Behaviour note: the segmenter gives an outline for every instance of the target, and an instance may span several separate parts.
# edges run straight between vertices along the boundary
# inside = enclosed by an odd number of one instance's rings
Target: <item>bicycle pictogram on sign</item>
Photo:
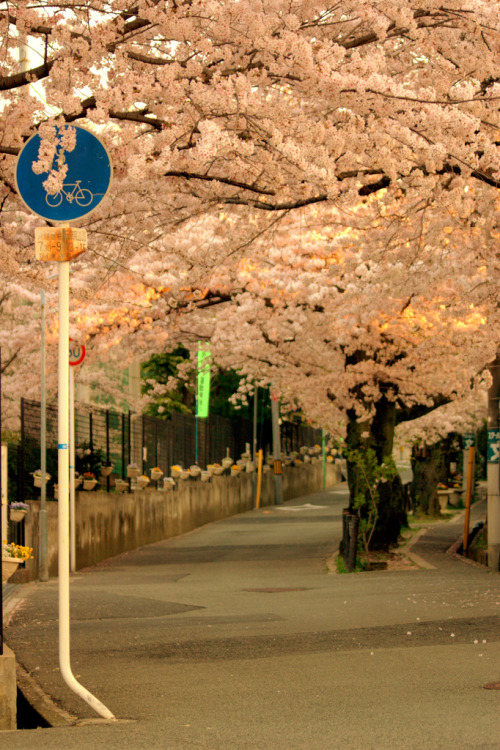
[[[57,207],[63,202],[63,195],[70,204],[74,201],[81,207],[89,206],[91,204],[94,197],[93,193],[89,190],[81,187],[81,180],[78,180],[74,183],[64,183],[60,191],[54,194],[46,194],[46,204],[52,207]]]

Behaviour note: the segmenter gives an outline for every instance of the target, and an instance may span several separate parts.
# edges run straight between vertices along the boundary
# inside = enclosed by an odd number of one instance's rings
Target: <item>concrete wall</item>
[[[159,491],[148,489],[131,493],[77,491],[76,504],[76,560],[78,569],[91,565],[129,550],[181,534],[208,523],[253,509],[253,487],[251,474],[243,473],[237,477],[215,476],[207,483],[190,480],[180,481],[175,490]],[[298,467],[283,467],[283,497],[287,500],[321,490],[323,482],[323,465],[319,462]],[[33,548],[33,559],[27,562],[25,568],[19,567],[10,582],[24,582],[38,578],[39,501],[30,501],[31,508],[25,520],[25,543]],[[48,522],[49,570],[51,576],[57,576],[57,502],[47,502]],[[263,475],[261,506],[274,504],[274,474],[267,473]],[[338,465],[327,464],[327,487],[333,486],[341,481]]]
[[[0,730],[13,730],[17,729],[17,692],[15,655],[4,642],[3,647],[3,655],[0,655]]]

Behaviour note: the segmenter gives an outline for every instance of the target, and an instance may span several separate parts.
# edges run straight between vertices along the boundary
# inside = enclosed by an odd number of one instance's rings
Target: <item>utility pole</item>
[[[500,351],[495,360],[488,366],[492,377],[492,383],[488,392],[488,416],[487,420],[488,436],[487,459],[487,511],[488,567],[498,572],[500,561],[500,465],[499,461],[500,445],[500,418],[499,409],[500,387]]]
[[[283,505],[282,467],[281,454],[280,428],[279,403],[277,395],[271,395],[272,421],[273,449],[274,467],[275,489],[275,505]]]

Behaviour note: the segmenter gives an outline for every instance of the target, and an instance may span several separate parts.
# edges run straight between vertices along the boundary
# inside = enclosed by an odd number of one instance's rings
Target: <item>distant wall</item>
[[[180,481],[176,489],[163,491],[148,489],[131,493],[78,491],[76,498],[76,560],[78,569],[91,565],[124,552],[164,539],[180,535],[205,524],[253,509],[252,474],[243,473],[237,477],[215,476],[207,483],[190,480]],[[288,500],[321,490],[323,485],[323,465],[319,462],[298,467],[283,467],[283,497]],[[11,579],[12,583],[38,579],[39,501],[30,501],[31,507],[25,521],[25,543],[33,548],[33,559],[26,563],[26,568],[20,567]],[[49,571],[51,576],[57,576],[57,540],[58,502],[47,502],[48,525]],[[274,504],[274,473],[263,474],[261,507]],[[332,487],[341,481],[340,470],[337,464],[327,464],[326,487]]]

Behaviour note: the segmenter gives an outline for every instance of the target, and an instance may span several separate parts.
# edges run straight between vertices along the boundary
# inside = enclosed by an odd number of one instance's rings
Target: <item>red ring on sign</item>
[[[85,346],[81,343],[79,346],[81,350],[81,353],[79,357],[73,360],[71,358],[71,349],[70,347],[69,364],[70,366],[74,366],[78,365],[84,360],[86,352]],[[69,342],[73,341],[75,340],[70,337]]]

